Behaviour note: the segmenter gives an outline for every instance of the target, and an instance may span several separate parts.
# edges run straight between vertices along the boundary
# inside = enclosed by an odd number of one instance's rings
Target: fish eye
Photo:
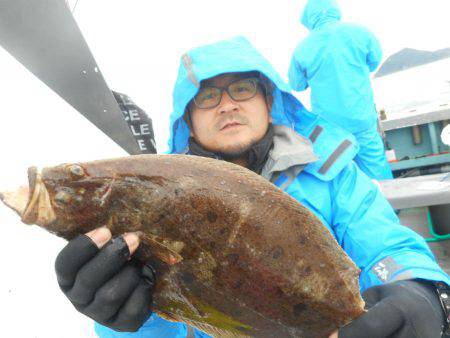
[[[75,195],[73,198],[73,202],[77,205],[80,205],[83,201],[83,197],[79,195]]]
[[[69,171],[73,177],[78,178],[84,177],[85,173],[83,168],[81,166],[77,165],[72,165],[69,167]]]
[[[66,191],[62,190],[60,191],[58,191],[55,196],[55,201],[59,204],[66,205],[70,202],[71,198],[71,194]]]

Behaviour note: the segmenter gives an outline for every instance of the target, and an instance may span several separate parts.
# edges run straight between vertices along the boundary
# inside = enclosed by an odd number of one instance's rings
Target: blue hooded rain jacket
[[[340,22],[341,12],[335,0],[308,0],[303,12],[301,19],[302,24],[310,30],[310,34],[299,44],[293,54],[288,74],[291,87],[299,92],[311,87],[311,103],[313,112],[326,118],[330,121],[353,133],[360,145],[360,150],[355,160],[369,177],[377,179],[392,179],[392,173],[385,156],[384,145],[380,136],[377,131],[377,117],[370,80],[370,73],[376,69],[381,61],[382,55],[380,44],[373,34],[362,26]]]
[[[351,134],[310,112],[290,93],[290,89],[272,67],[244,37],[238,37],[197,48],[183,55],[173,95],[174,105],[170,124],[171,136],[169,143],[170,153],[187,153],[189,129],[182,117],[188,103],[195,95],[202,80],[227,72],[258,71],[272,81],[274,102],[271,111],[274,127],[284,130],[307,143],[315,155],[305,160],[299,159],[296,153],[297,144],[290,148],[291,153],[285,154],[284,160],[273,165],[279,172],[269,179],[308,208],[320,218],[342,247],[361,270],[360,285],[362,291],[372,286],[407,278],[420,278],[450,283],[448,276],[441,270],[423,238],[401,225],[390,205],[367,176],[361,172],[352,160],[358,149]],[[119,333],[97,324],[96,331],[101,338],[206,337],[208,336],[181,323],[170,323],[153,314],[137,333]]]

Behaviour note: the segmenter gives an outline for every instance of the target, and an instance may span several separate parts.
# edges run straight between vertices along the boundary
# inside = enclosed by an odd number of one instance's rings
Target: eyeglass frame
[[[195,98],[198,94],[198,93],[194,96],[191,102],[195,105],[196,108],[205,110],[210,109],[212,109],[220,105],[223,95],[224,92],[226,91],[229,97],[233,100],[237,102],[243,102],[251,99],[255,97],[258,91],[259,87],[261,88],[265,96],[265,91],[261,79],[258,77],[247,77],[249,78],[244,78],[238,79],[229,83],[226,87],[210,86],[206,86],[200,89],[200,90],[206,88],[215,88],[220,90],[220,98],[217,104],[213,106],[209,107],[200,107],[197,103],[195,99]],[[236,99],[230,94],[229,87],[230,86],[235,83],[244,80],[254,80],[255,87],[255,91],[253,95],[245,99],[240,100]]]

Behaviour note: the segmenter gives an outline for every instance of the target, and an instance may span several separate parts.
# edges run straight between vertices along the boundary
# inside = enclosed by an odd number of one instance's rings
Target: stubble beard
[[[251,148],[255,143],[253,140],[248,142],[235,144],[219,151],[219,155],[225,160],[230,161],[241,159],[245,159],[248,157],[248,153]]]

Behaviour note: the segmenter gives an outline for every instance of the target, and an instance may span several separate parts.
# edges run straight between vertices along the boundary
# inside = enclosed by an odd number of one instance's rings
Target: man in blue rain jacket
[[[302,24],[307,27],[310,33],[297,47],[292,57],[288,75],[290,84],[294,90],[301,91],[311,88],[311,103],[313,112],[324,117],[352,133],[358,142],[360,149],[354,160],[369,177],[379,180],[392,179],[392,173],[386,158],[383,141],[377,129],[377,117],[370,80],[370,72],[374,71],[381,61],[382,55],[380,44],[372,33],[362,26],[340,22],[341,12],[335,0],[308,0],[303,12],[301,19]]]
[[[339,331],[339,337],[421,337],[439,337],[444,324],[444,311],[439,300],[438,288],[444,290],[450,279],[438,265],[423,238],[401,225],[393,210],[377,188],[352,160],[358,149],[351,134],[310,112],[290,93],[290,88],[245,38],[238,37],[195,49],[183,55],[174,91],[174,104],[170,125],[171,137],[169,141],[170,153],[192,154],[230,161],[244,166],[256,172],[272,182],[303,204],[319,218],[354,262],[361,269],[360,282],[361,291],[370,309],[367,313]],[[139,244],[137,235],[129,234],[112,239],[108,228],[99,228],[69,242],[59,255],[55,263],[58,280],[63,291],[79,311],[97,320],[96,331],[100,337],[207,337],[203,333],[184,324],[168,322],[151,313],[151,299],[154,282],[158,277],[149,265],[139,266],[129,258]]]

